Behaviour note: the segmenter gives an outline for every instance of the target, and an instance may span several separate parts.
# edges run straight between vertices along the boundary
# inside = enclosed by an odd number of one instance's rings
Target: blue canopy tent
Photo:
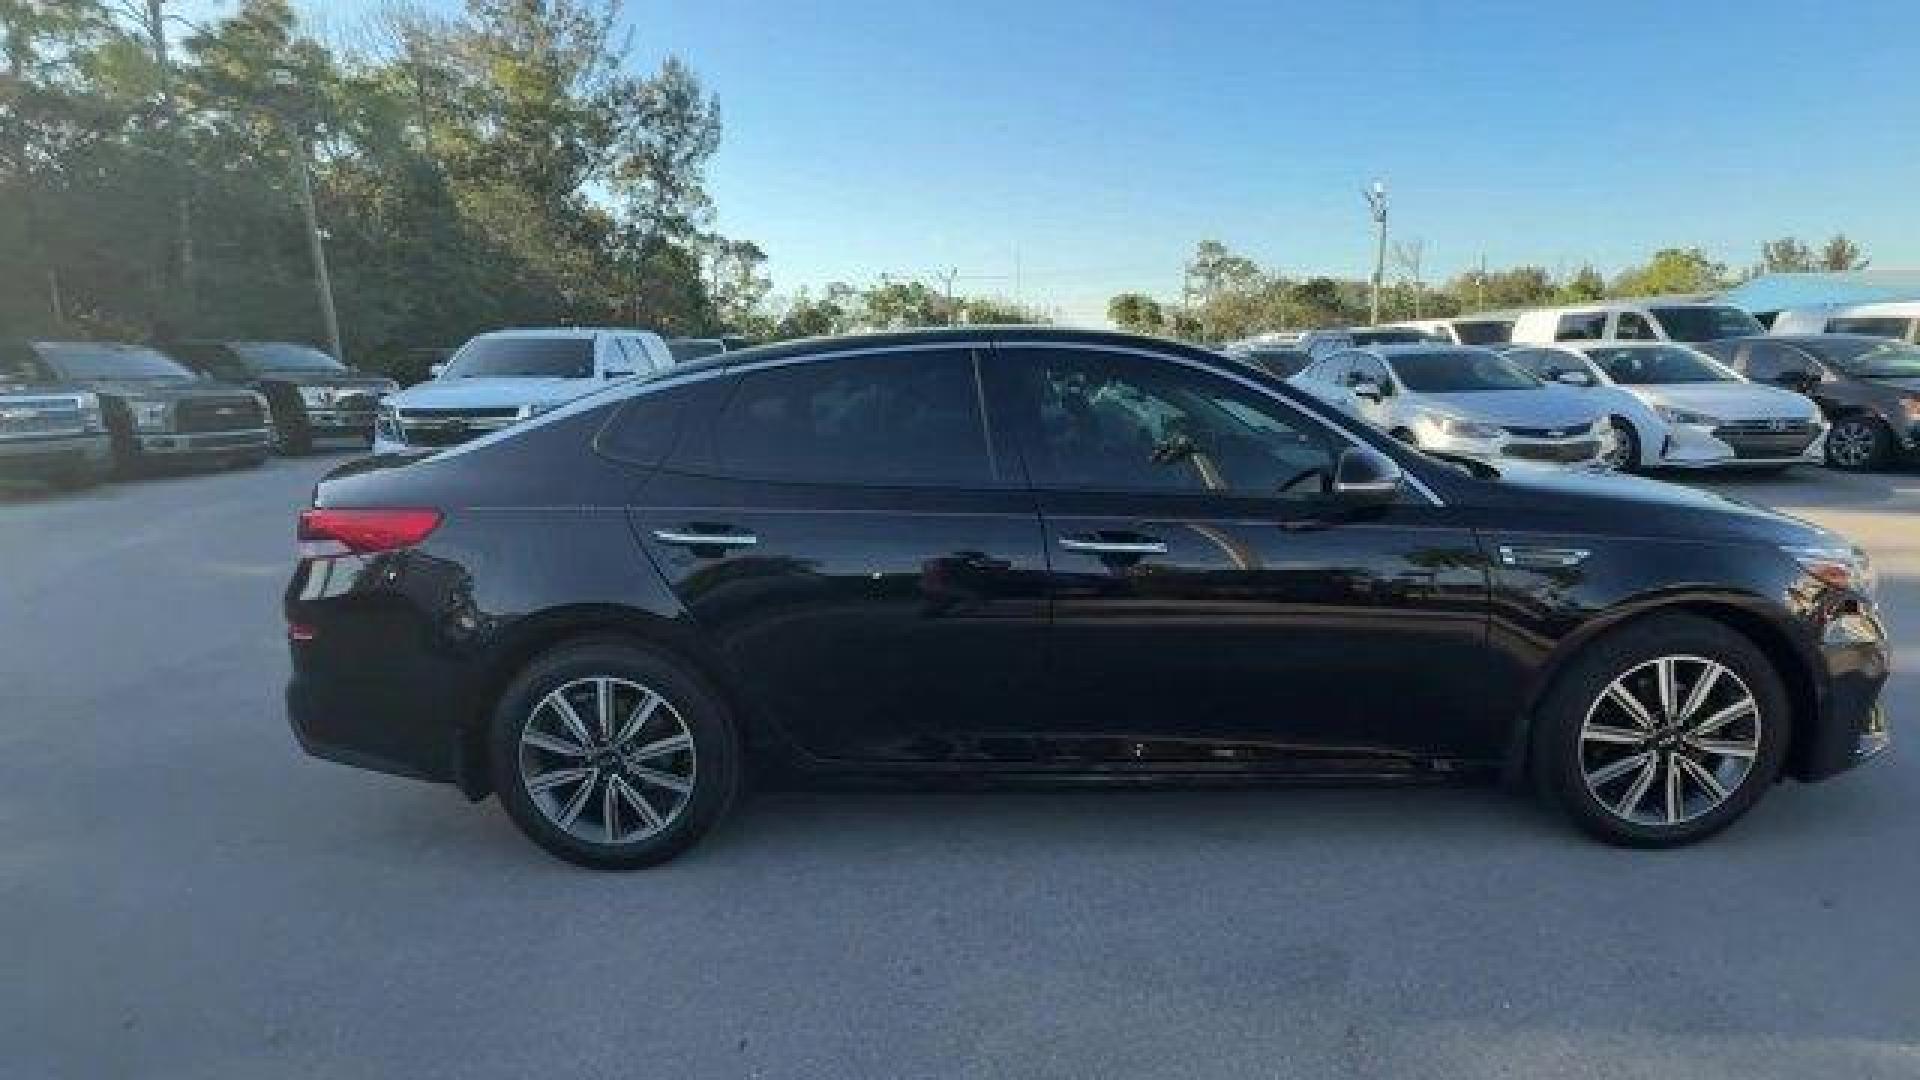
[[[1769,322],[1771,314],[1790,308],[1913,300],[1920,300],[1920,273],[1905,280],[1869,272],[1781,272],[1763,274],[1723,293],[1721,299],[1752,312]]]

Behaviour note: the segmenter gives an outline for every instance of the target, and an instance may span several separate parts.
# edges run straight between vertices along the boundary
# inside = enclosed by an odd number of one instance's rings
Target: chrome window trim
[[[1001,341],[986,336],[932,342],[853,345],[843,348],[777,357],[740,364],[724,363],[703,370],[641,382],[618,388],[624,392],[618,398],[585,404],[594,393],[514,426],[440,451],[441,455],[456,455],[605,404],[622,404],[636,397],[726,376],[857,356],[891,353],[1033,347],[1124,354],[1175,364],[1229,380],[1306,416],[1353,445],[1378,449],[1351,429],[1320,410],[1325,407],[1304,393],[1297,402],[1231,370],[1165,351],[1120,344],[1038,338]],[[1403,474],[1408,484],[1436,508],[1447,505],[1420,476],[1403,467]]]

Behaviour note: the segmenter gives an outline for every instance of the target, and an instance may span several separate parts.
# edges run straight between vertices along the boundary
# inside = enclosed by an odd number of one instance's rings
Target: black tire
[[[1643,619],[1608,633],[1588,644],[1559,676],[1536,711],[1529,763],[1540,794],[1591,836],[1622,846],[1653,848],[1678,846],[1700,841],[1728,827],[1756,804],[1778,776],[1792,737],[1789,700],[1781,680],[1768,658],[1749,639],[1724,625],[1699,617],[1680,614]],[[1684,753],[1697,763],[1708,759],[1687,748],[1683,737],[1664,754],[1655,739],[1643,746],[1616,746],[1582,739],[1590,708],[1599,722],[1628,715],[1600,699],[1615,681],[1663,657],[1697,658],[1719,664],[1736,679],[1718,678],[1710,699],[1701,703],[1699,714],[1717,713],[1744,691],[1754,702],[1753,721],[1736,720],[1702,738],[1720,734],[1724,743],[1752,742],[1751,757],[1717,759],[1715,770],[1747,760],[1746,771],[1716,804],[1707,788],[1673,760]],[[1631,800],[1642,771],[1650,770],[1663,791],[1639,786],[1642,799],[1628,810],[1645,807],[1645,796],[1655,796],[1658,821],[1638,821],[1618,808]],[[1668,771],[1679,773],[1683,804],[1688,788],[1701,805],[1695,814],[1674,815],[1663,798]],[[1588,774],[1605,774],[1609,766],[1642,754],[1651,755],[1652,765],[1642,764],[1596,786],[1609,801],[1603,802]],[[1698,683],[1705,669],[1682,660],[1681,672],[1692,670]],[[1610,733],[1612,724],[1594,734]]]
[[[230,463],[234,469],[248,469],[257,468],[263,465],[270,455],[266,452],[258,452],[233,458]]]
[[[1827,436],[1826,461],[1830,467],[1845,471],[1871,471],[1883,467],[1892,455],[1893,435],[1877,418],[1866,416],[1846,416],[1835,421]]]
[[[1608,418],[1612,428],[1616,446],[1620,449],[1619,462],[1615,467],[1616,471],[1627,473],[1639,472],[1643,467],[1641,454],[1642,448],[1637,433],[1630,422],[1618,416]]]
[[[597,870],[630,871],[667,861],[693,845],[722,819],[737,797],[743,778],[741,741],[735,720],[722,697],[690,666],[669,653],[616,638],[586,638],[552,649],[529,664],[505,690],[489,722],[488,741],[493,784],[508,815],[525,835],[556,858]],[[550,694],[573,683],[607,678],[647,689],[661,698],[666,708],[653,714],[661,721],[677,721],[691,738],[687,772],[693,780],[683,803],[672,808],[658,831],[626,842],[612,843],[581,836],[564,828],[538,804],[524,774],[522,735]],[[586,800],[598,812],[607,785],[601,784]],[[581,811],[580,823],[605,820],[605,815]],[[639,813],[623,802],[624,812]]]

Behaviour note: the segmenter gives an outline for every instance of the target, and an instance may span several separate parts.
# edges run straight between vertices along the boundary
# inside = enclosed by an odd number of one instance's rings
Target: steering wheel
[[[1325,480],[1331,478],[1331,474],[1325,466],[1313,466],[1297,473],[1279,485],[1276,493],[1285,494],[1303,482],[1317,476]]]

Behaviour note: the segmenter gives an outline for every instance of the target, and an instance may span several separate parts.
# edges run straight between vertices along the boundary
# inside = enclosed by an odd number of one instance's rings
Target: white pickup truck
[[[431,380],[385,398],[375,423],[374,454],[445,448],[508,427],[624,378],[650,375],[673,366],[673,358],[663,337],[650,331],[616,328],[527,328],[495,331],[478,335],[461,347]]]

